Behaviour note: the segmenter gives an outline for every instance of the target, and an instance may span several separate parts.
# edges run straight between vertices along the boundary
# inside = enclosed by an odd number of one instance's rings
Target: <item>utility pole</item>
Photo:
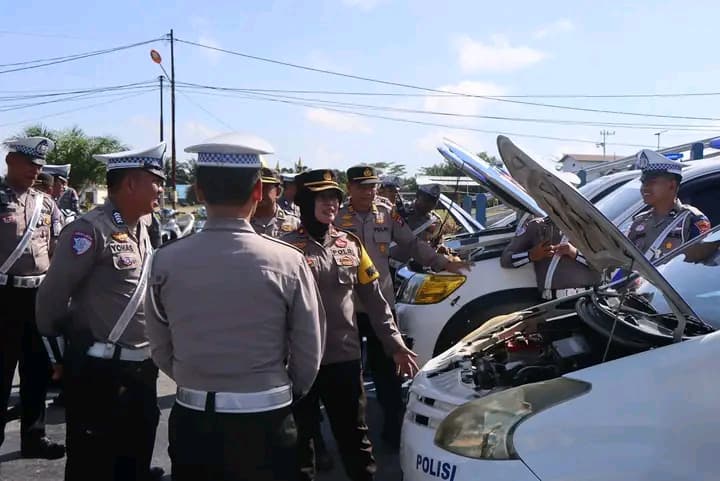
[[[176,187],[176,139],[175,106],[175,82],[174,59],[174,33],[172,28],[170,32],[171,69],[171,129],[172,135],[171,150],[172,160],[171,158],[172,166],[172,208],[175,209],[176,207],[177,192]]]
[[[163,108],[163,84],[164,78],[161,74],[158,78],[159,79],[160,93],[160,123],[159,127],[160,137],[160,142],[164,141],[164,131]]]
[[[668,132],[668,130],[663,130],[665,131],[658,132],[653,135],[657,136],[657,150],[660,150],[660,136],[663,132],[664,133]]]
[[[601,130],[600,134],[604,140],[598,144],[595,145],[599,147],[601,146],[603,150],[603,161],[607,160],[606,159],[606,138],[609,136],[615,135],[615,131],[610,132],[606,130]]]

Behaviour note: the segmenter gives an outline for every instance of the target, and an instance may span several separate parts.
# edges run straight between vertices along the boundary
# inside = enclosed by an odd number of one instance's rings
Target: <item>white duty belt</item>
[[[30,242],[32,235],[36,229],[39,222],[43,204],[42,199],[42,195],[34,195],[35,205],[33,213],[29,223],[26,227],[24,234],[13,251],[0,267],[0,285],[6,285],[9,277],[7,273],[21,256],[26,249]],[[37,287],[45,276],[17,276],[24,281],[19,284],[13,279],[14,287]]]
[[[671,231],[679,225],[683,224],[685,220],[689,215],[691,211],[686,211],[681,214],[664,229],[657,237],[653,243],[648,249],[645,253],[645,257],[649,260],[654,260],[657,256],[659,259],[660,255],[658,249],[660,245],[667,237]],[[681,244],[685,240],[681,239]]]
[[[210,392],[181,387],[177,387],[176,402],[180,405],[189,409],[200,411],[211,410],[218,413],[249,413],[264,412],[278,409],[288,406],[292,403],[292,389],[287,385],[263,391],[247,393]]]
[[[127,328],[130,322],[136,313],[138,308],[144,299],[148,279],[147,279],[153,251],[146,231],[144,236],[142,237],[145,251],[145,255],[138,284],[132,296],[109,335],[105,345],[105,352],[101,355],[96,355],[88,351],[88,354],[94,357],[99,357],[111,360],[116,353],[119,346],[115,345]],[[122,360],[122,351],[120,357]],[[143,231],[141,229],[141,237]]]

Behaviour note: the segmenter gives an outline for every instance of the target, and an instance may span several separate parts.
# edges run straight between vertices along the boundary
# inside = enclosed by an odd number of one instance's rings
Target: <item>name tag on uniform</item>
[[[128,243],[110,243],[109,248],[112,254],[129,253],[134,253],[134,248],[132,244]]]

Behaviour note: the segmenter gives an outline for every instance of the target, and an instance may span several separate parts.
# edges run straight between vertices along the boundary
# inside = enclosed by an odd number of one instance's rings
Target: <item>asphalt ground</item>
[[[20,425],[18,419],[7,424],[5,441],[0,449],[0,481],[54,481],[63,479],[65,458],[53,461],[30,459],[21,459],[20,454]],[[368,383],[368,422],[378,467],[376,478],[379,481],[396,481],[401,479],[400,469],[397,454],[385,446],[380,439],[381,414],[371,383]],[[167,475],[162,479],[170,481],[170,461],[167,453],[168,441],[168,417],[174,401],[175,383],[161,373],[158,383],[158,394],[161,417],[157,432],[153,462],[153,466],[159,466],[165,469]],[[348,479],[343,470],[329,426],[326,420],[323,424],[324,436],[335,465],[331,471],[318,474],[317,481],[340,481]],[[63,409],[51,405],[51,401],[55,394],[48,394],[47,429],[48,436],[55,441],[64,441],[65,435],[64,413]],[[18,380],[16,375],[11,403],[16,402],[18,397],[17,388]]]

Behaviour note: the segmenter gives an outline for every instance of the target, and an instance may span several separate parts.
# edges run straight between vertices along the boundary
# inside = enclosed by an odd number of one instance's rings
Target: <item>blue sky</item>
[[[159,37],[173,28],[177,38],[265,57],[384,80],[483,95],[659,93],[715,92],[720,69],[712,20],[720,15],[718,2],[636,1],[624,6],[587,1],[521,2],[361,0],[150,2],[130,0],[122,2],[15,2],[3,11],[1,64],[107,48]],[[178,160],[189,157],[182,149],[211,135],[234,129],[267,138],[277,152],[267,160],[287,167],[299,157],[314,167],[344,168],[359,162],[390,161],[406,164],[411,172],[442,160],[433,147],[445,135],[470,148],[495,153],[495,134],[400,123],[281,103],[185,92],[177,94]],[[579,121],[667,124],[671,127],[647,129],[607,127],[617,133],[608,139],[607,153],[629,154],[658,142],[654,133],[664,129],[660,144],[668,146],[720,134],[720,122],[637,117],[578,112],[466,98],[334,96],[331,100],[453,113]],[[178,81],[247,88],[423,93],[259,62],[176,43],[176,77]],[[114,97],[53,104],[5,112],[0,118],[0,137],[10,136],[36,120],[53,129],[78,125],[91,135],[113,134],[134,148],[149,145],[158,139],[158,93],[150,93],[62,115],[52,115],[118,98]],[[169,45],[165,41],[112,54],[26,71],[0,74],[0,97],[8,92],[100,87],[155,79],[161,72],[148,56],[150,47],[160,51],[169,70]],[[601,126],[560,125],[380,112],[384,115],[486,130],[586,140],[591,143],[510,137],[540,159],[550,160],[564,153],[602,153],[592,142],[599,142]],[[599,109],[686,116],[720,118],[720,96],[679,98],[522,99],[530,101]],[[700,125],[706,132],[679,131],[679,125]],[[169,138],[169,95],[166,96],[166,134]]]

